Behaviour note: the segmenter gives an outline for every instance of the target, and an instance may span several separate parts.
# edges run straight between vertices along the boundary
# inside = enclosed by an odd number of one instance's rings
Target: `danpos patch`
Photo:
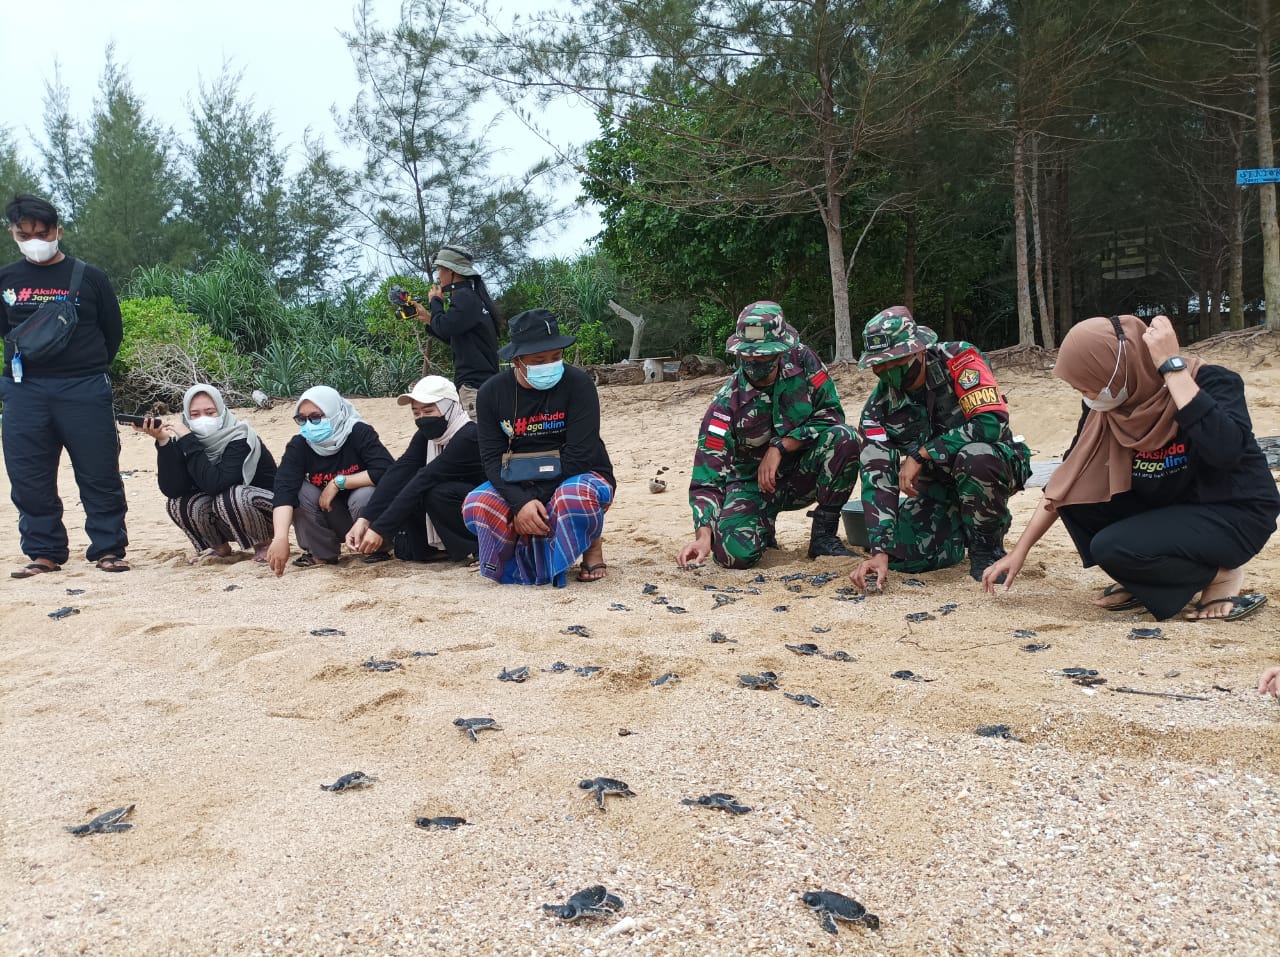
[[[948,361],[948,370],[952,378],[955,392],[962,412],[967,419],[984,412],[1004,413],[1007,417],[1007,405],[988,366],[976,349],[971,347]]]

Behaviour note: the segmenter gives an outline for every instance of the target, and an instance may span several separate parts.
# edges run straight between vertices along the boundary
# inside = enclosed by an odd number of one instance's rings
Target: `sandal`
[[[95,562],[95,567],[99,570],[112,573],[126,572],[131,570],[129,565],[122,559],[117,556],[111,555],[107,555],[102,557]]]
[[[362,564],[375,564],[391,560],[392,556],[387,550],[380,550],[368,554],[362,560]]]
[[[318,559],[309,552],[303,552],[300,556],[291,563],[294,567],[305,568],[314,567],[320,565],[338,565],[338,559]]]
[[[1105,598],[1120,594],[1130,594],[1128,599],[1111,605],[1099,606],[1102,610],[1109,612],[1120,612],[1145,607],[1142,601],[1132,596],[1127,588],[1117,583],[1113,583],[1105,588],[1100,597]]]
[[[11,573],[11,578],[16,579],[24,579],[34,577],[46,573],[60,571],[62,566],[56,563],[47,564],[43,564],[38,559]]]
[[[1186,620],[1195,621],[1225,621],[1236,620],[1246,617],[1265,605],[1268,599],[1265,594],[1251,593],[1206,601],[1192,606],[1196,613],[1200,613],[1211,606],[1224,603],[1231,604],[1231,611],[1224,615],[1218,616],[1207,616],[1200,614],[1189,616]]]
[[[577,578],[578,582],[592,582],[601,580],[607,577],[607,565],[604,561],[594,564],[584,564],[580,566]]]

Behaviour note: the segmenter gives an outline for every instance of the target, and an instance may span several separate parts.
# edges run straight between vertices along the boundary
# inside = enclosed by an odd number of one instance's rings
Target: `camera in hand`
[[[403,288],[397,285],[389,289],[387,295],[388,300],[395,309],[399,317],[403,319],[412,319],[416,317],[416,311],[417,301]]]
[[[118,413],[114,416],[118,423],[124,425],[130,425],[142,428],[148,427],[159,428],[162,424],[162,420],[158,417],[150,415],[134,415]]]

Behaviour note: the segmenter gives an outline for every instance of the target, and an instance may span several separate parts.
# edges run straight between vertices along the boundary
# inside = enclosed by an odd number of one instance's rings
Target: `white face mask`
[[[217,431],[220,425],[220,417],[216,416],[203,416],[190,420],[189,426],[191,431],[200,436],[207,436],[212,434]]]
[[[1083,398],[1085,405],[1091,410],[1101,412],[1107,412],[1115,410],[1125,403],[1130,395],[1127,386],[1127,369],[1124,377],[1125,381],[1118,394],[1113,395],[1110,390],[1121,368],[1122,362],[1125,356],[1125,339],[1119,339],[1115,368],[1109,381],[1094,399]]]
[[[43,263],[52,259],[57,255],[59,243],[56,239],[51,241],[36,239],[32,239],[17,242],[18,247],[23,256],[30,261],[38,263]]]

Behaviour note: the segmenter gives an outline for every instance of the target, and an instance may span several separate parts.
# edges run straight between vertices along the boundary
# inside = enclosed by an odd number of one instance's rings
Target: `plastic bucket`
[[[850,545],[865,549],[869,547],[869,542],[866,528],[863,504],[860,499],[852,499],[842,507],[842,522],[845,536]]]

